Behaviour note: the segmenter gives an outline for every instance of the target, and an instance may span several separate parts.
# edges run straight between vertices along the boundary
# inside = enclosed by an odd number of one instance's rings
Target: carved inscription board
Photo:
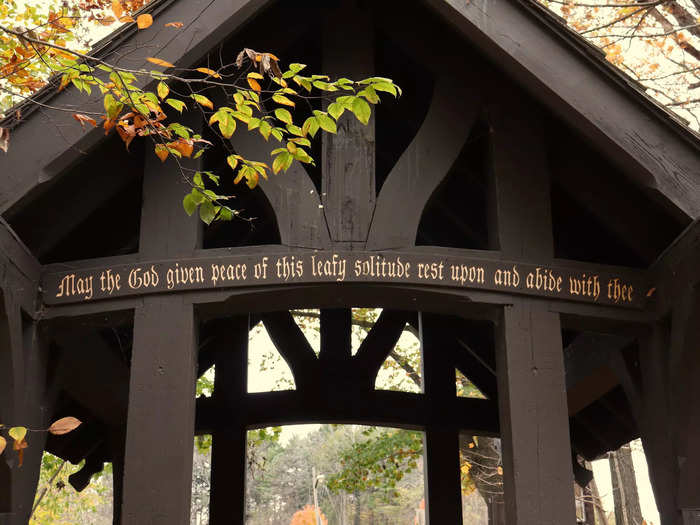
[[[647,284],[640,272],[631,271],[618,274],[610,270],[593,267],[587,270],[487,259],[467,258],[419,253],[335,252],[331,251],[260,255],[246,255],[209,258],[203,256],[174,260],[124,264],[98,268],[50,272],[43,276],[42,287],[44,304],[63,304],[136,295],[263,285],[322,283],[381,283],[441,286],[457,288],[489,290],[540,296],[598,304],[640,308],[646,302]]]

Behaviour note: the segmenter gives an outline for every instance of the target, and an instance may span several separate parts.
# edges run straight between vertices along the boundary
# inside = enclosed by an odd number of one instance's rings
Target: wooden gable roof
[[[693,219],[700,217],[700,142],[697,135],[643,92],[639,85],[604,60],[599,51],[567,28],[552,14],[532,0],[473,0],[424,0],[427,4],[442,16],[446,24],[453,26],[478,50],[484,54],[534,97],[588,139],[639,187],[652,194],[672,212]],[[200,60],[213,48],[273,3],[268,0],[213,1],[206,3],[163,0],[153,2],[148,8],[164,21],[182,21],[187,24],[177,33],[163,31],[139,33],[132,28],[123,28],[97,48],[100,56],[109,57],[126,42],[134,49],[128,56],[128,66],[148,68],[145,58],[158,50],[158,56],[182,67],[188,67]],[[60,134],[46,132],[46,125],[70,118],[70,113],[46,115],[25,110],[22,125],[13,127],[11,150],[2,160],[7,175],[0,180],[0,212],[5,213],[41,187],[53,183],[86,152],[105,139],[99,129],[85,133],[78,127],[63,127]],[[78,92],[70,89],[58,94],[46,93],[54,105],[98,110],[99,101],[88,101]],[[386,1],[381,10],[400,13],[401,5]],[[413,36],[399,23],[390,30],[396,35]],[[13,125],[11,116],[3,125]],[[309,13],[313,8],[299,8]]]

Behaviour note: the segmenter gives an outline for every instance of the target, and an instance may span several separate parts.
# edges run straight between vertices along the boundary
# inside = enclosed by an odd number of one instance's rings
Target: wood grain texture
[[[141,308],[135,309],[124,464],[122,523],[184,525],[189,524],[192,475],[192,457],[195,411],[195,388],[197,365],[197,331],[193,307],[183,296],[165,297],[144,298]],[[200,223],[196,217],[188,217],[181,209],[182,189],[172,182],[172,171],[149,156],[144,179],[140,247],[142,254],[169,254],[174,257],[193,253],[199,243]]]
[[[322,203],[331,237],[335,242],[366,242],[375,204],[375,152],[376,144],[374,111],[367,126],[361,123],[347,111],[337,121],[338,134],[322,134]],[[351,2],[344,2],[327,14],[324,23],[322,55],[323,72],[332,78],[347,77],[360,80],[374,75],[374,28],[371,11]]]
[[[443,181],[464,146],[480,109],[481,99],[478,87],[444,76],[437,80],[430,107],[424,121],[415,137],[389,174],[380,192],[367,243],[367,250],[381,250],[414,246],[422,211],[439,184]]]
[[[540,311],[521,305],[505,306],[503,320],[498,328],[497,347],[497,362],[499,374],[499,404],[503,450],[504,485],[507,521],[514,525],[529,524],[556,525],[575,522],[573,494],[573,476],[564,379],[563,352],[558,314]]]

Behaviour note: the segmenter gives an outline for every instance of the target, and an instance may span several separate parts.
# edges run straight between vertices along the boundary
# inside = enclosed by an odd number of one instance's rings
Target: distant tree
[[[569,26],[605,52],[605,58],[642,85],[652,97],[690,122],[691,126],[698,131],[700,123],[700,0],[537,0],[542,4],[561,16]]]

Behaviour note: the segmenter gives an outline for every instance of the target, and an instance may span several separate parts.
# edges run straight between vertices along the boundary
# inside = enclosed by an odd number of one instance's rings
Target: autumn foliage
[[[317,525],[315,509],[314,505],[306,505],[303,509],[298,511],[293,515],[290,525]],[[328,522],[324,514],[319,509],[320,517],[322,525],[328,525]]]

